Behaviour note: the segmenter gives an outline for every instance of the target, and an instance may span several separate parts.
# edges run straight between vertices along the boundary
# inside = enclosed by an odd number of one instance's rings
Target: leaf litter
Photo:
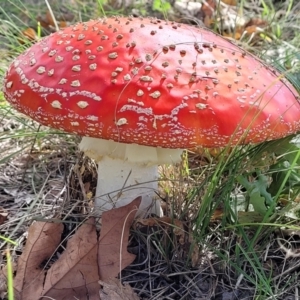
[[[49,261],[60,245],[63,229],[63,223],[34,222],[29,229],[27,242],[24,250],[18,261],[17,274],[15,278],[15,284],[16,300],[25,300],[40,299],[40,297],[47,297],[55,299],[86,299],[93,300],[100,299],[99,293],[100,287],[99,281],[101,278],[101,285],[107,281],[106,291],[111,289],[111,282],[118,274],[120,270],[128,266],[135,259],[135,255],[128,253],[127,248],[129,233],[130,228],[134,218],[136,210],[139,206],[141,198],[137,198],[129,204],[123,207],[111,210],[103,213],[101,230],[99,239],[97,236],[96,224],[95,217],[88,218],[68,240],[66,248],[56,261],[52,264],[48,270],[42,265],[45,260]],[[118,287],[120,293],[121,282]],[[116,298],[105,298],[108,299],[118,299]]]
[[[133,290],[129,284],[122,285],[120,281],[118,279],[114,278],[115,279],[109,279],[108,282],[100,281],[99,283],[101,284],[102,288],[100,291],[100,296],[101,300],[139,300],[139,298],[136,293],[135,294]]]

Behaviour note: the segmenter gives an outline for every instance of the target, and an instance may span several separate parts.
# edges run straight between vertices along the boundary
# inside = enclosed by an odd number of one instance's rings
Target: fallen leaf
[[[55,27],[55,22],[57,22],[57,20],[53,18],[53,16],[49,10],[46,12],[46,17],[45,17],[49,28],[49,26]]]
[[[7,220],[8,214],[7,210],[2,207],[0,207],[0,225],[2,224]]]
[[[36,222],[29,230],[28,241],[24,251],[20,258],[21,264],[18,268],[15,280],[15,288],[18,293],[17,299],[28,300],[39,299],[43,296],[61,300],[74,299],[86,299],[88,294],[90,300],[99,300],[99,286],[98,282],[99,278],[97,263],[97,238],[94,219],[91,218],[79,227],[75,234],[69,239],[66,249],[55,263],[51,267],[48,271],[41,268],[41,263],[52,256],[61,240],[62,224]],[[57,225],[61,225],[58,229]],[[46,238],[50,235],[50,239]],[[27,254],[29,251],[29,259]],[[27,262],[23,260],[27,258]]]
[[[65,28],[70,25],[65,21],[59,21],[59,27],[60,29]]]
[[[101,234],[98,241],[94,217],[91,218],[81,225],[72,237],[68,241],[65,250],[47,271],[41,264],[50,259],[61,241],[61,236],[64,226],[60,223],[55,223],[35,222],[29,229],[27,242],[23,253],[20,257],[18,263],[17,274],[15,278],[15,288],[16,300],[28,300],[45,298],[62,300],[79,299],[100,300],[99,292],[100,286],[98,282],[99,279],[106,280],[116,277],[121,270],[127,266],[134,260],[135,256],[127,252],[127,247],[130,227],[135,216],[135,213],[141,201],[140,197],[126,206],[103,213]],[[122,254],[120,260],[120,249],[122,249]]]
[[[261,32],[261,30],[258,26],[254,25],[250,25],[252,26],[248,26],[245,28],[245,32],[246,31],[248,35],[254,34],[258,32]]]
[[[251,18],[245,25],[246,29],[248,27],[254,26],[258,26],[262,28],[269,26],[269,23],[265,20],[258,18]]]
[[[63,229],[63,223],[57,223],[35,222],[29,227],[28,236],[25,248],[21,256],[19,257],[18,262],[17,274],[14,280],[15,295],[16,299],[35,299],[31,295],[41,295],[42,293],[44,277],[47,271],[39,267],[43,262],[51,258],[61,240],[61,236]]]
[[[237,5],[237,0],[221,0],[222,2],[228,5],[235,6]]]
[[[120,281],[116,278],[108,280],[108,282],[99,281],[99,282],[102,287],[100,291],[100,299],[103,300],[139,300],[139,298],[137,295],[130,286],[129,284],[122,285]]]
[[[23,44],[29,41],[37,41],[38,39],[38,37],[36,31],[32,28],[28,27],[22,31],[20,36],[19,39],[18,39],[21,44]]]
[[[106,281],[112,278],[115,278],[121,270],[131,264],[135,260],[135,255],[128,253],[127,249],[129,234],[129,230],[141,201],[141,197],[140,196],[127,205],[117,209],[113,209],[102,214],[102,226],[100,235],[98,253],[99,273],[101,281]]]
[[[97,263],[97,238],[94,218],[91,218],[81,225],[74,235],[68,241],[66,249],[59,258],[48,271],[44,285],[43,296],[47,296],[56,299],[87,299],[87,295],[89,300],[99,299],[99,286],[98,281],[99,279]]]
[[[218,220],[222,220],[222,219],[224,216],[224,211],[223,207],[219,208],[216,208],[213,213],[210,220],[213,222]]]
[[[68,26],[68,22],[66,21],[70,21],[73,19],[73,15],[71,14],[65,14],[58,16],[54,18],[50,11],[48,10],[45,15],[37,17],[37,21],[41,24],[42,27],[48,30],[53,31],[54,28],[55,30],[55,23],[61,29],[66,27]]]
[[[223,37],[227,38],[227,39],[232,41],[236,40],[240,40],[241,36],[242,38],[242,32],[241,34],[240,29],[236,29],[235,32],[225,33],[222,34]]]
[[[202,4],[200,12],[202,18],[205,25],[205,26],[210,27],[210,26],[213,22],[214,18],[214,14],[216,10],[216,4],[214,0],[207,0],[202,3]]]

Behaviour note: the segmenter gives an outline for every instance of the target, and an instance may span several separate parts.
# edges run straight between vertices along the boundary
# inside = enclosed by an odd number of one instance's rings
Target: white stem
[[[129,203],[139,196],[142,196],[142,202],[137,215],[153,213],[162,216],[162,211],[160,205],[159,200],[155,200],[158,187],[157,181],[158,177],[157,164],[172,163],[180,161],[182,149],[169,149],[144,146],[133,144],[127,144],[87,137],[83,137],[79,147],[87,155],[98,162],[98,179],[95,203],[95,208],[100,214],[115,207],[123,206]]]
[[[142,201],[139,210],[138,215],[153,213],[161,216],[161,208],[158,200],[155,200],[158,187],[157,178],[158,180],[158,171],[156,165],[147,166],[126,161],[119,159],[114,159],[107,156],[101,159],[98,163],[98,180],[95,201],[95,208],[101,213],[105,211],[125,205],[131,202],[139,196],[142,196]]]

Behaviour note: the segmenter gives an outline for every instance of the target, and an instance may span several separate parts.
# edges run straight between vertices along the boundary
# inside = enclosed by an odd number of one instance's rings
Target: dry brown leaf
[[[30,227],[29,231],[28,240],[24,251],[20,258],[20,263],[15,280],[15,288],[18,293],[16,299],[28,300],[39,299],[46,296],[61,300],[68,299],[86,299],[88,293],[90,300],[99,300],[99,286],[98,282],[99,278],[97,263],[97,238],[94,218],[89,220],[81,225],[74,235],[69,239],[66,249],[55,263],[51,267],[48,271],[44,270],[40,267],[41,263],[51,257],[61,240],[61,236],[63,225],[51,223],[37,222]]]
[[[240,39],[242,36],[241,31],[240,33],[237,29],[237,31],[230,33],[224,33],[221,35],[231,41],[237,40],[241,40]]]
[[[51,11],[47,11],[46,16],[46,21],[48,25],[48,27],[51,27],[51,25],[54,29],[55,27],[55,22],[51,13],[49,12]],[[66,21],[62,20],[59,19],[61,18],[56,18],[56,20],[57,24],[60,29],[63,28],[67,27],[68,25]]]
[[[58,26],[60,29],[64,28],[68,26],[68,24],[67,20],[71,20],[72,18],[72,16],[67,14],[64,15],[59,17],[55,17],[55,21],[54,19],[50,11],[47,11],[47,13],[45,15],[36,17],[38,22],[39,22],[42,27],[48,30],[53,31],[50,29],[55,29],[55,22],[56,22]],[[64,17],[63,18],[63,19],[60,18]]]
[[[59,258],[48,271],[44,285],[43,296],[46,296],[61,300],[66,299],[87,299],[87,295],[89,300],[99,300],[99,286],[98,281],[99,279],[97,263],[97,248],[98,244],[95,223],[95,219],[91,218],[80,226],[76,233],[68,241],[66,249]]]
[[[36,16],[38,17],[36,19],[39,24],[42,28],[44,28],[48,29],[49,24],[46,22],[48,21],[44,20],[46,19],[40,16]]]
[[[38,37],[36,31],[32,28],[29,27],[22,31],[18,39],[18,41],[22,44],[23,44],[29,41],[37,41],[38,39]]]
[[[98,252],[99,273],[101,281],[106,281],[117,276],[120,270],[131,264],[135,258],[135,255],[128,253],[127,249],[129,234],[129,230],[141,201],[141,197],[138,197],[129,204],[125,206],[102,213],[102,226],[100,236]]]
[[[28,28],[24,30],[23,29],[22,34],[30,40],[33,41],[37,40],[38,38],[36,31],[32,28]]]
[[[258,32],[260,32],[259,27],[256,26],[256,25],[253,25],[246,27],[245,30],[248,35],[254,34]]]
[[[55,21],[53,17],[53,16],[49,10],[46,12],[45,20],[46,19],[48,26],[48,27],[50,26],[55,27]]]
[[[109,279],[107,283],[102,281],[98,281],[102,287],[100,291],[100,299],[103,300],[139,300],[139,298],[137,295],[130,286],[129,284],[122,285],[120,281],[118,279],[114,278],[115,279]]]
[[[44,277],[47,271],[39,267],[40,265],[51,257],[61,240],[61,236],[63,229],[63,224],[57,223],[35,222],[29,228],[26,246],[22,254],[18,260],[18,265],[17,274],[14,280],[14,284],[16,299],[35,299],[30,295],[39,295],[42,293]]]
[[[263,28],[268,26],[270,24],[267,21],[259,18],[252,18],[245,24],[245,28],[253,26],[255,26]]]
[[[202,3],[202,4],[200,12],[202,18],[205,25],[205,26],[210,27],[214,20],[214,13],[216,10],[216,5],[215,0],[207,0]]]
[[[212,215],[210,220],[213,222],[215,221],[222,220],[222,219],[224,215],[224,209],[222,207],[215,209],[215,210]]]
[[[0,225],[2,224],[7,220],[8,214],[7,210],[2,207],[0,207]]]
[[[221,0],[222,2],[228,5],[235,6],[237,5],[237,0]]]
[[[53,263],[49,270],[44,270],[42,264],[52,256],[61,240],[61,234],[64,226],[60,223],[54,223],[36,222],[29,229],[28,239],[23,253],[19,259],[17,274],[15,278],[15,284],[16,300],[30,300],[34,299],[47,298],[63,300],[74,299],[84,299],[99,300],[99,291],[100,287],[98,282],[100,278],[103,280],[116,277],[120,271],[120,249],[122,249],[121,264],[122,269],[124,268],[134,260],[135,256],[127,252],[127,247],[130,227],[141,200],[142,199],[138,198],[126,206],[103,213],[101,234],[99,240],[97,238],[95,220],[91,218],[81,225],[73,236],[68,240],[66,248],[57,261]]]
[[[233,33],[225,34],[224,32],[223,36],[235,39],[236,40],[242,39],[240,38],[245,35],[245,34],[249,36],[250,35],[262,32],[263,28],[267,26],[269,24],[265,21],[260,19],[251,19],[248,23],[243,26],[237,27],[236,27],[234,32]]]

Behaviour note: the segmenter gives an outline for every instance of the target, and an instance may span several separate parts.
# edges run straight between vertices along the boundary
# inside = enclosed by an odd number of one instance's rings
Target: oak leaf
[[[122,285],[120,281],[118,279],[114,278],[115,279],[111,279],[106,282],[101,281],[99,282],[102,287],[100,291],[100,296],[101,300],[139,300],[139,298],[135,292],[133,290],[129,284]]]
[[[102,226],[100,236],[100,242],[98,250],[98,259],[100,280],[104,281],[116,277],[120,271],[132,263],[136,256],[127,252],[127,247],[129,235],[129,230],[141,201],[141,197],[138,197],[128,205],[102,213]]]
[[[34,222],[30,227],[28,233],[28,237],[25,248],[21,256],[19,257],[18,262],[17,274],[14,280],[14,284],[16,299],[30,299],[30,295],[37,294],[42,294],[44,277],[47,271],[39,267],[44,261],[49,259],[55,251],[61,240],[61,236],[63,229],[63,223]]]
[[[127,247],[130,227],[135,216],[136,211],[141,201],[140,197],[126,206],[108,211],[103,213],[102,218],[102,225],[100,238],[98,240],[94,218],[91,218],[81,225],[72,237],[68,240],[66,248],[60,256],[47,271],[43,268],[42,263],[49,260],[61,242],[61,236],[64,226],[60,223],[35,222],[29,229],[27,242],[23,253],[19,259],[17,273],[14,284],[16,299],[21,300],[28,300],[44,298],[48,298],[64,300],[73,299],[80,299],[99,300],[99,289],[100,291],[99,279],[105,280],[111,278],[115,278],[119,272],[133,261],[135,256],[127,252]]]
[[[43,296],[47,296],[54,299],[82,299],[99,300],[99,285],[98,283],[99,277],[97,265],[97,248],[98,244],[94,217],[89,219],[89,220],[82,224],[73,236],[69,240],[65,250],[57,261],[49,269],[44,283]]]

